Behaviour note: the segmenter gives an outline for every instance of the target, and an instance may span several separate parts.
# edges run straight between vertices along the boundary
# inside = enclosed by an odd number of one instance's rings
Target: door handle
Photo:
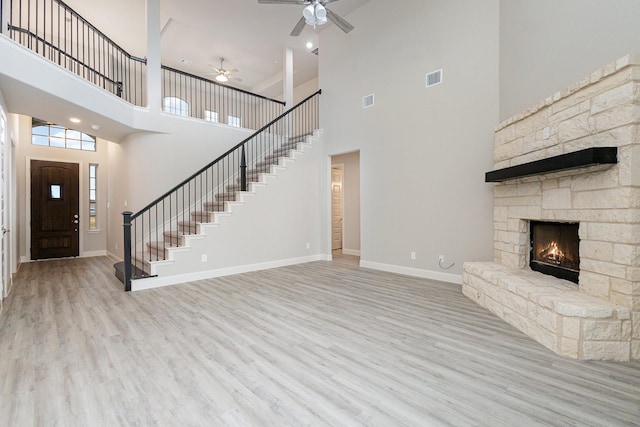
[[[6,227],[2,227],[2,233],[3,235],[9,232],[10,232],[10,230],[5,228]]]

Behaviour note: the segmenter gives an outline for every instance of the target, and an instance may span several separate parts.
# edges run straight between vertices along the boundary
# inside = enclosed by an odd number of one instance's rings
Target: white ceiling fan
[[[215,73],[209,73],[211,74],[215,74],[215,80],[220,83],[225,83],[230,80],[241,81],[243,80],[230,74],[240,71],[237,69],[224,69],[223,64],[225,60],[224,58],[220,58],[220,68],[213,67]]]
[[[343,18],[325,7],[326,5],[337,0],[257,0],[261,4],[287,4],[304,5],[303,15],[289,35],[298,37],[304,28],[305,24],[315,27],[319,25],[323,25],[330,21],[346,33],[350,32],[354,27]]]

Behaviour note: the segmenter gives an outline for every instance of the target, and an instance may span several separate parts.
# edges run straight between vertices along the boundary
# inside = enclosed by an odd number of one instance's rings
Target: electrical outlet
[[[445,260],[445,256],[443,255],[439,255],[439,263],[443,263]]]
[[[306,248],[308,251],[311,247],[310,243],[306,243]]]
[[[201,256],[201,260],[204,264],[205,261],[206,263],[208,259],[207,254],[202,254]]]
[[[115,250],[119,249],[118,248],[118,244],[116,242],[115,246]]]
[[[413,252],[413,250],[410,254],[411,261],[412,260],[416,260],[416,252]]]

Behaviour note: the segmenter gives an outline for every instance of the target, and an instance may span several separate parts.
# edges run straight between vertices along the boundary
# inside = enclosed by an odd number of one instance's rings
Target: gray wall
[[[516,114],[559,90],[579,81],[594,71],[629,53],[640,53],[640,0],[501,0],[500,5],[500,114],[501,121]]]
[[[493,128],[498,120],[499,0],[483,1],[408,0],[400,7],[394,2],[371,1],[348,16],[356,30],[346,35],[333,27],[321,32],[320,86],[323,90],[321,109],[321,123],[329,155],[360,150],[361,192],[361,261],[366,266],[453,281],[460,281],[462,262],[466,260],[490,260],[492,256],[492,187],[483,182],[483,173],[492,167]],[[425,89],[425,73],[444,68],[444,84]],[[362,96],[375,93],[375,107],[362,110]],[[439,253],[455,264],[450,270],[438,266]],[[410,260],[410,252],[416,252],[416,260]]]

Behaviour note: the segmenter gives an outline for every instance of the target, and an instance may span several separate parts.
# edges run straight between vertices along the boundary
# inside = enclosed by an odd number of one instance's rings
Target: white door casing
[[[8,181],[6,178],[7,164],[9,157],[7,154],[7,127],[6,114],[0,105],[0,252],[1,263],[0,274],[0,300],[7,296],[10,273],[10,263],[9,239],[7,235],[7,220],[8,210],[6,205],[8,200],[7,195],[7,189],[6,185]]]
[[[332,225],[331,229],[332,241],[332,250],[342,249],[343,245],[343,169],[343,165],[333,165],[331,169],[331,209]]]

